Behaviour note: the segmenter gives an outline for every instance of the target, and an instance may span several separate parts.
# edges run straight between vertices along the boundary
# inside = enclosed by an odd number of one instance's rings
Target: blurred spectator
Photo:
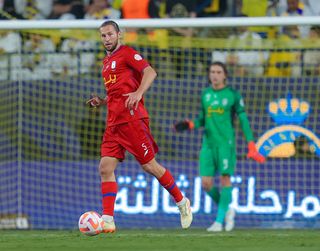
[[[121,14],[122,18],[127,19],[138,19],[142,18],[146,19],[151,18],[160,18],[160,7],[164,2],[160,0],[142,0],[138,1],[134,0],[122,0],[121,5]],[[132,28],[127,28],[124,34],[124,39],[126,43],[135,41],[138,37],[138,32],[144,33],[144,29],[140,29],[140,30]],[[156,40],[156,35],[152,29],[146,29],[146,31],[148,34],[148,40]]]
[[[121,10],[122,14],[122,18],[126,19],[139,18],[150,18],[149,11],[148,12],[149,4],[149,0],[138,0],[140,1],[132,0],[122,0]]]
[[[81,0],[54,0],[54,2],[52,12],[50,16],[51,19],[81,19],[83,18],[85,13],[84,10],[84,6]]]
[[[51,77],[52,67],[52,57],[55,50],[55,46],[52,40],[39,34],[29,34],[29,38],[25,42],[23,46],[22,69],[22,74],[25,79],[47,79]]]
[[[53,0],[14,0],[15,2],[15,6],[16,12],[22,16],[26,19],[44,19],[48,18],[52,10]]]
[[[287,6],[286,10],[281,13],[280,15],[283,16],[302,16],[303,14],[303,8],[301,8],[299,4],[299,0],[287,0]]]
[[[57,54],[53,63],[54,64],[53,71],[54,74],[72,75],[81,74],[90,72],[91,69],[95,62],[95,51],[96,45],[94,41],[90,40],[80,40],[69,38],[63,41],[61,46],[61,50],[62,54]]]
[[[227,48],[234,48],[234,51],[214,51],[212,54],[212,61],[220,61],[229,65],[229,68],[232,73],[230,75],[246,76],[244,75],[253,76],[259,76],[263,75],[264,71],[264,65],[268,58],[268,53],[261,50],[263,48],[261,36],[257,33],[249,31],[247,27],[237,27],[233,35],[229,36],[227,44]]]
[[[122,2],[122,0],[111,0],[111,6],[115,9],[120,11]]]
[[[295,17],[304,16],[310,16],[311,14],[307,6],[304,6],[303,3],[298,0],[287,0],[287,9],[280,14],[280,16],[291,16]],[[309,32],[310,27],[308,26],[299,26],[300,37],[307,37]],[[282,29],[281,27],[280,32],[283,32],[283,28]]]
[[[196,0],[167,0],[166,3],[166,15],[169,17],[176,18],[195,17],[196,17]]]
[[[309,76],[318,76],[320,73],[320,50],[319,52],[320,44],[320,27],[318,26],[315,26],[311,27],[308,39],[308,42],[315,48],[313,49],[308,49],[304,52],[303,59],[304,73]]]
[[[140,18],[146,19],[150,18],[149,11],[148,12],[149,4],[149,0],[142,0],[138,1],[132,0],[122,0],[121,3],[121,17],[125,19],[142,19]],[[140,30],[133,28],[127,28],[125,33],[124,34],[124,39],[125,43],[127,43],[135,41],[138,39],[138,31]]]
[[[300,50],[288,49],[284,49],[288,43],[288,47],[300,47],[300,39],[299,41],[300,35],[299,30],[297,26],[285,26],[282,34],[280,34],[274,44],[274,48],[280,47],[280,49],[276,49],[270,53],[269,64],[266,74],[267,76],[276,77],[291,77],[289,76],[297,77],[301,75],[301,54]]]
[[[120,18],[120,11],[119,11],[115,9],[110,5],[108,0],[91,0],[89,5],[86,8],[86,13],[84,17],[86,19],[116,19]]]
[[[165,17],[165,11],[166,1],[164,0],[150,0],[149,5],[149,14],[151,18],[161,18]]]
[[[163,7],[165,3],[165,0],[142,0],[138,1],[134,0],[122,0],[120,9],[121,9],[122,18],[128,19],[133,18],[158,18],[163,16],[160,12]]]
[[[21,48],[21,38],[19,34],[15,32],[2,30],[4,31],[0,31],[0,80],[17,79],[16,75],[17,75],[18,68],[20,64],[20,56],[16,53],[20,52]],[[10,67],[12,66],[17,66],[15,67]],[[11,69],[11,71],[8,70]]]
[[[281,13],[279,9],[279,0],[271,0],[271,1],[269,0],[268,3],[267,11],[266,16],[280,16],[280,12]]]
[[[196,13],[196,0],[168,0],[170,1],[166,1],[166,17],[169,18],[185,18],[189,17],[194,18],[197,16]],[[190,28],[176,28],[173,30],[175,34],[176,35],[181,35],[185,36],[190,37],[192,36],[193,30]]]
[[[173,36],[181,36],[186,37],[181,40],[181,47],[177,49],[169,51],[169,55],[166,56],[169,60],[168,64],[173,73],[176,78],[181,78],[181,76],[186,76],[193,77],[195,70],[189,67],[194,67],[202,62],[192,61],[190,57],[191,53],[190,46],[191,40],[193,33],[193,28],[173,28],[168,31]],[[196,0],[166,0],[166,18],[196,18]]]
[[[279,0],[271,0],[267,1],[269,2],[267,9],[267,13],[265,14],[269,17],[275,17],[280,15],[279,6]],[[267,38],[271,39],[275,39],[277,36],[278,30],[279,30],[277,26],[272,26],[267,28]]]
[[[223,16],[227,9],[227,5],[228,5],[227,1],[223,0],[197,0],[197,5],[196,9],[197,17],[219,17]]]
[[[269,0],[242,0],[241,13],[248,16],[249,17],[255,17],[266,16],[267,14],[267,9],[269,4]]]
[[[242,0],[241,13],[249,17],[263,17],[267,16],[267,13],[269,2],[268,0]],[[256,27],[250,27],[249,30],[258,33],[261,37],[265,38],[269,32],[270,28],[268,27],[263,26],[260,26]]]
[[[19,3],[15,0],[3,0],[1,1],[0,2],[0,19],[23,19],[24,17],[17,12],[16,9]]]
[[[283,13],[287,11],[295,5],[297,4],[294,2],[288,3],[288,1],[286,0],[275,0],[279,3],[277,4],[278,8],[279,16]],[[314,0],[298,0],[298,7],[301,11],[302,9],[302,14],[305,12],[307,12],[307,15],[310,15],[311,11],[310,8],[311,6],[314,7],[314,6],[310,5],[310,2]],[[320,2],[317,0],[316,0],[316,2]]]

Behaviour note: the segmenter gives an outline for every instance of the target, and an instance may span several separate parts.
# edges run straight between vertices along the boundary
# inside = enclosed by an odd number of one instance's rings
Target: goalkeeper
[[[212,85],[202,91],[201,100],[201,108],[197,119],[193,121],[187,120],[175,124],[175,131],[180,132],[186,130],[196,129],[200,127],[204,127],[204,131],[202,147],[200,153],[200,175],[202,179],[202,185],[206,192],[218,206],[217,216],[215,222],[206,231],[218,232],[222,231],[224,222],[226,231],[231,231],[234,227],[234,223],[235,211],[229,205],[232,199],[232,189],[230,176],[234,174],[236,161],[235,142],[235,135],[233,123],[235,113],[239,118],[242,130],[248,143],[248,152],[247,157],[251,158],[260,163],[265,161],[264,157],[257,152],[254,139],[244,107],[244,102],[239,92],[226,85],[227,71],[225,64],[218,62],[213,62],[209,68],[209,80]],[[220,172],[221,191],[213,182],[213,177]]]

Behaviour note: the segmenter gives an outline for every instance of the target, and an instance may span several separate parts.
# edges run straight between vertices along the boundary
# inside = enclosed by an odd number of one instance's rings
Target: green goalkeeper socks
[[[220,198],[218,206],[218,210],[216,220],[216,222],[223,224],[226,213],[228,211],[229,205],[231,201],[232,197],[232,187],[222,187],[221,191]]]
[[[216,187],[212,187],[207,193],[213,200],[217,205],[219,204],[220,196],[220,192],[218,188]]]

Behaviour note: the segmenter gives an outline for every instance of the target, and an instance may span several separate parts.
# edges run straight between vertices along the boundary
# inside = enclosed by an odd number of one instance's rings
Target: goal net
[[[193,226],[205,228],[214,221],[217,208],[201,187],[201,180],[198,173],[198,160],[203,130],[176,134],[172,129],[174,123],[180,120],[196,118],[199,110],[201,89],[208,87],[207,68],[212,61],[226,62],[229,71],[228,84],[240,91],[244,98],[248,115],[259,152],[267,157],[267,163],[260,165],[246,158],[246,144],[237,119],[235,123],[237,140],[237,165],[233,181],[232,205],[237,210],[236,227],[285,228],[320,228],[320,173],[319,169],[320,141],[319,107],[320,99],[319,75],[320,69],[320,18],[228,19],[207,19],[131,21],[118,20],[123,32],[122,42],[132,46],[144,56],[158,72],[157,79],[145,95],[145,102],[151,118],[151,129],[160,149],[157,159],[163,165],[171,170],[179,187],[191,199],[194,216]],[[95,109],[88,107],[85,102],[93,92],[104,97],[105,91],[100,72],[104,53],[97,30],[101,22],[96,21],[58,24],[53,22],[0,22],[0,72],[1,95],[0,116],[0,228],[65,229],[76,228],[79,216],[86,211],[93,210],[101,213],[100,179],[98,174],[99,148],[105,126],[106,108]],[[176,228],[180,225],[178,210],[167,192],[161,188],[154,178],[145,174],[131,155],[127,153],[126,160],[119,165],[116,171],[119,188],[115,209],[115,220],[119,228]],[[191,35],[182,36],[178,27]]]

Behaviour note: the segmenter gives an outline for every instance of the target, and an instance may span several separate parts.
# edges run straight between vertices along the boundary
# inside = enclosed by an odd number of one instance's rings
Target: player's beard
[[[111,47],[109,50],[106,46],[106,49],[108,53],[112,53],[117,47],[118,45],[118,41],[116,41]]]

